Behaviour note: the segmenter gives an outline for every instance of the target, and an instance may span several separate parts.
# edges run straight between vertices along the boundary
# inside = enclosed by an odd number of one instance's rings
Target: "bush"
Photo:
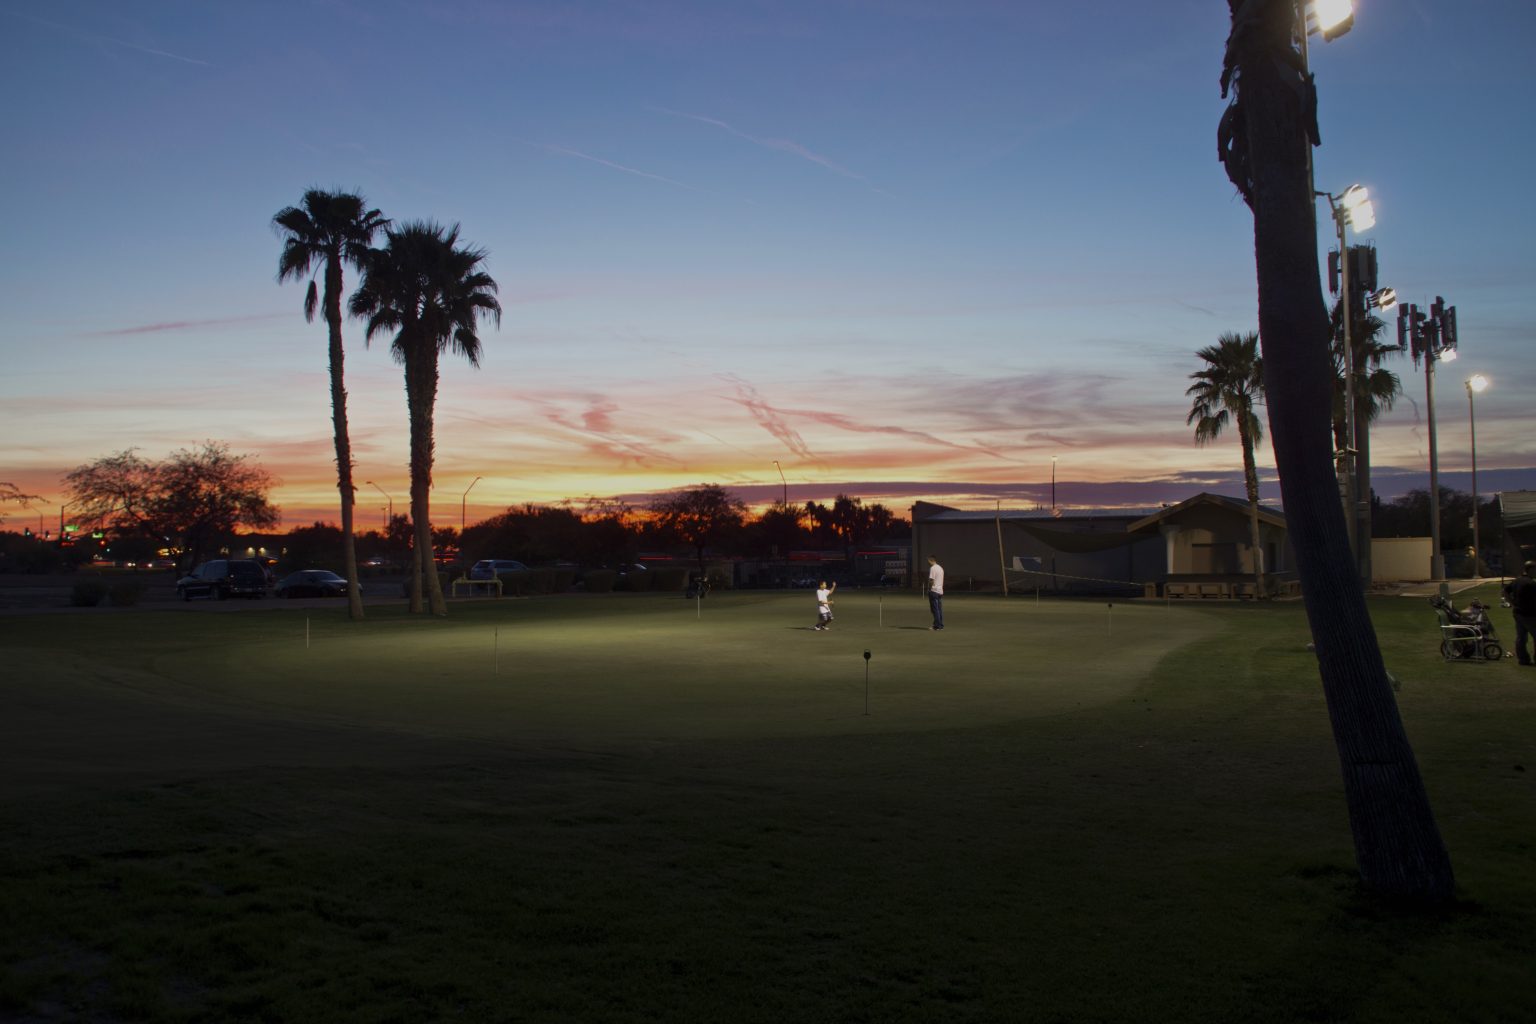
[[[632,569],[619,579],[617,589],[629,592],[641,592],[651,590],[655,571]]]
[[[503,570],[495,573],[495,577],[502,582],[502,596],[525,596],[533,591],[533,570]]]
[[[616,570],[606,569],[599,569],[586,572],[582,578],[582,584],[585,591],[589,593],[611,593],[614,589],[618,577]]]
[[[680,592],[686,589],[691,571],[687,568],[677,567],[661,567],[652,569],[646,574],[654,577],[650,589],[669,592]]]
[[[97,607],[106,596],[107,592],[105,585],[98,579],[77,580],[73,585],[70,597],[70,605],[76,607]]]
[[[127,607],[136,605],[146,589],[143,583],[136,580],[125,580],[114,582],[107,590],[107,595],[111,605],[117,607]]]

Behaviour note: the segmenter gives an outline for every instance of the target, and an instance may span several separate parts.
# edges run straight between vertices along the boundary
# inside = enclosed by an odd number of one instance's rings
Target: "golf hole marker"
[[[862,652],[865,663],[865,704],[864,715],[869,716],[869,665],[872,655],[870,649],[866,649]]]

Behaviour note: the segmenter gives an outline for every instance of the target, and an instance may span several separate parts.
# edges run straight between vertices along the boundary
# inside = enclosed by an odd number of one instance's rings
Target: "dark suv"
[[[177,595],[188,602],[195,597],[209,597],[220,600],[233,596],[260,598],[266,595],[269,583],[266,571],[260,562],[252,559],[221,559],[204,562],[176,583]]]

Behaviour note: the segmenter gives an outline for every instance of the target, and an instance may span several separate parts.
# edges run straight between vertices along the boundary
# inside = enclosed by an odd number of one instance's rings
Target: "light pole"
[[[1473,544],[1472,578],[1480,578],[1479,564],[1480,546],[1478,515],[1477,465],[1476,456],[1474,393],[1484,391],[1489,385],[1488,379],[1480,374],[1475,374],[1465,381],[1469,403],[1469,416],[1471,451],[1472,528]]]
[[[388,532],[389,523],[392,523],[393,517],[393,506],[392,497],[375,483],[369,479],[365,484],[374,487],[381,495],[385,496],[388,504],[387,509],[387,515],[386,532]]]
[[[1357,232],[1370,229],[1375,223],[1374,207],[1365,188],[1357,183],[1336,196],[1325,192],[1316,193],[1328,199],[1335,223],[1339,249],[1343,368],[1344,374],[1343,445],[1337,454],[1341,496],[1346,517],[1351,548],[1355,555],[1357,576],[1361,576],[1362,552],[1370,543],[1368,529],[1363,536],[1360,527],[1361,512],[1356,502],[1364,502],[1365,518],[1369,513],[1368,495],[1356,495],[1355,461],[1359,448],[1354,400],[1354,358],[1351,327],[1354,301],[1351,286],[1351,262],[1346,240],[1346,228],[1352,228]]]
[[[787,495],[787,482],[782,471],[779,460],[772,460],[781,477],[781,483],[783,486],[783,496],[782,505],[786,512],[788,508]]]
[[[460,542],[462,546],[462,539],[466,524],[466,507],[467,495],[472,488],[483,478],[477,475],[461,496],[461,519]]]
[[[1052,455],[1051,462],[1051,510],[1054,515],[1056,508],[1056,473],[1057,457]]]
[[[1437,296],[1430,308],[1428,319],[1414,304],[1399,305],[1398,328],[1399,348],[1409,348],[1416,367],[1421,356],[1425,360],[1427,428],[1428,432],[1430,482],[1429,506],[1431,539],[1431,557],[1430,574],[1433,581],[1445,581],[1445,566],[1441,544],[1437,438],[1433,384],[1435,362],[1451,362],[1457,358],[1458,337],[1455,306],[1446,307],[1443,298]]]

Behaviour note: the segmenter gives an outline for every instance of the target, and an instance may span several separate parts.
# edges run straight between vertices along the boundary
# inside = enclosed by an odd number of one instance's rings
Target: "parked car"
[[[175,584],[177,595],[188,602],[195,597],[207,597],[220,600],[233,596],[256,598],[264,597],[270,584],[264,565],[253,559],[217,559],[202,563]]]
[[[516,571],[525,571],[528,567],[520,561],[506,559],[486,559],[476,562],[470,569],[468,575],[469,580],[489,580],[497,578],[498,573]]]
[[[291,573],[278,583],[276,589],[276,596],[289,598],[308,597],[337,597],[346,596],[348,589],[348,580],[329,570],[310,569]],[[360,583],[359,592],[363,589]]]

